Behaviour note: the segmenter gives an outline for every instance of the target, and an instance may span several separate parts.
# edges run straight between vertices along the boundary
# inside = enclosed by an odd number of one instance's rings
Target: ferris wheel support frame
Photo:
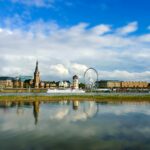
[[[86,74],[89,70],[93,70],[96,74],[96,81],[95,82],[99,81],[98,80],[98,73],[96,69],[92,67],[90,67],[87,69],[86,70],[84,73],[84,79],[85,89],[86,87],[85,78]]]

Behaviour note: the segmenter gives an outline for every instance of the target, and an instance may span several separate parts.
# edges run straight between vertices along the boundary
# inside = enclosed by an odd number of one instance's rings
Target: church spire
[[[34,75],[34,86],[35,88],[39,88],[40,80],[40,73],[38,67],[38,61],[36,61],[36,65]]]
[[[36,73],[39,72],[38,67],[38,59],[36,62],[36,66],[35,71]]]

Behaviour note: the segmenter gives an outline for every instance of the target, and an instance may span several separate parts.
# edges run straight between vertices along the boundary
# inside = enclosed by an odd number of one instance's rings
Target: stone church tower
[[[39,88],[40,80],[40,73],[38,69],[38,60],[36,63],[36,66],[34,74],[34,88]]]

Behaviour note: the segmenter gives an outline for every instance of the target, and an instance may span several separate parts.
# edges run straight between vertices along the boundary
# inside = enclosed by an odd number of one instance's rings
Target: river
[[[81,102],[77,101],[69,101],[49,102],[45,103],[41,101],[42,102],[32,102],[20,103],[0,102],[0,150],[68,150],[131,150],[141,150],[150,150],[150,103],[100,103],[92,101],[85,101],[87,100]]]

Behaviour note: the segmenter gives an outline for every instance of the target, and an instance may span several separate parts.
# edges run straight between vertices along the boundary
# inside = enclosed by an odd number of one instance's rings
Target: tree
[[[79,83],[79,88],[84,89],[85,88],[85,84],[83,83]]]

